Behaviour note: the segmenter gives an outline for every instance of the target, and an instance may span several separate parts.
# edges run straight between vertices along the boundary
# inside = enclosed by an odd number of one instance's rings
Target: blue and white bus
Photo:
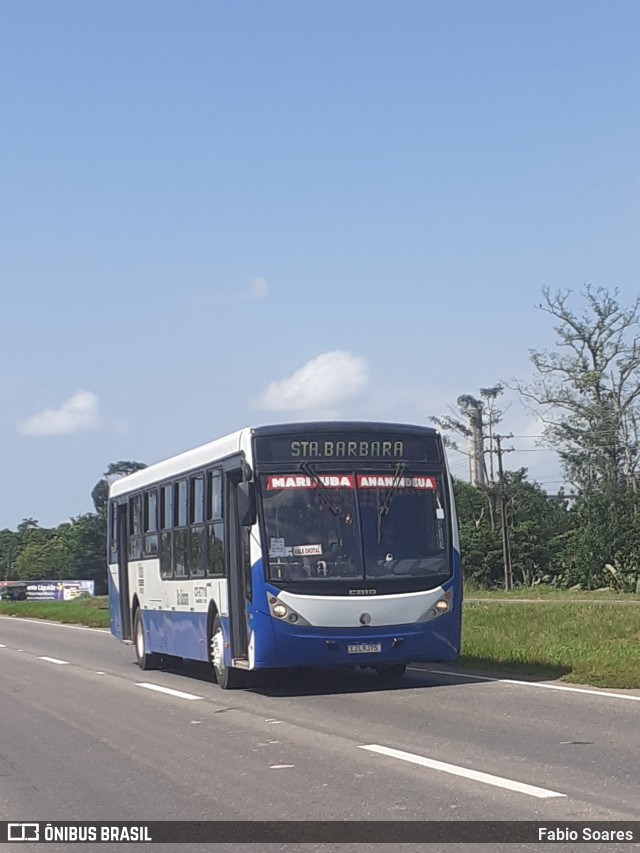
[[[244,685],[247,672],[261,669],[330,666],[374,667],[381,676],[400,677],[409,662],[455,660],[460,648],[462,592],[460,553],[451,479],[440,434],[432,428],[371,422],[315,422],[247,428],[124,477],[110,486],[108,546],[111,631],[120,640],[133,643],[140,668],[156,668],[166,656],[211,662],[216,682],[225,689]]]

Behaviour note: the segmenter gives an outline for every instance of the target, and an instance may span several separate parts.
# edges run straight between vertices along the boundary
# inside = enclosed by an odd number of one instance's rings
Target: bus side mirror
[[[241,526],[247,527],[255,525],[257,518],[255,482],[242,482],[237,485],[237,497],[238,515]]]

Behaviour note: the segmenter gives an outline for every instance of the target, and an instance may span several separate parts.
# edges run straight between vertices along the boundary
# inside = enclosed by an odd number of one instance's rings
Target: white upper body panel
[[[120,479],[111,484],[109,494],[112,499],[126,493],[137,491],[157,482],[177,476],[187,471],[193,470],[219,461],[243,450],[250,464],[251,444],[250,440],[252,431],[249,427],[227,436],[155,464]]]

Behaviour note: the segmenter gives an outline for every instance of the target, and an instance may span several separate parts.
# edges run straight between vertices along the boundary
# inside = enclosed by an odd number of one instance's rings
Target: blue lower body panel
[[[194,613],[141,610],[143,623],[149,644],[149,650],[153,652],[195,660],[208,661],[207,612]]]
[[[254,612],[252,621],[255,633],[255,667],[337,666],[374,666],[380,664],[446,661],[456,660],[458,653],[456,638],[460,634],[457,625],[459,618],[453,612],[426,623],[389,627],[342,629],[335,628],[299,627],[278,620],[265,613]],[[381,645],[381,651],[372,653],[349,653],[347,646],[357,644],[377,644]]]

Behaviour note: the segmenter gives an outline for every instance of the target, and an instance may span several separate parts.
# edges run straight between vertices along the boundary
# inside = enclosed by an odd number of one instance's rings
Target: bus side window
[[[134,494],[129,501],[129,559],[133,560],[142,558],[142,549],[143,545],[142,532],[142,494]]]
[[[158,536],[157,532],[158,528],[157,520],[157,492],[155,488],[144,492],[144,549],[144,556],[157,556],[158,552]]]
[[[201,524],[204,520],[204,474],[199,474],[192,477],[190,481],[189,516],[189,524]]]
[[[217,520],[223,518],[222,505],[222,477],[220,469],[207,472],[207,487],[206,516],[207,520]]]
[[[172,484],[161,485],[160,494],[160,525],[161,529],[160,540],[160,564],[161,576],[166,579],[171,578],[173,574],[172,541],[173,515],[173,488]]]
[[[206,553],[207,549],[206,530],[203,523],[205,511],[204,501],[205,493],[205,475],[201,473],[191,477],[190,482],[189,507],[189,519],[190,525],[188,537],[188,568],[190,577],[203,577],[206,572]]]
[[[204,577],[206,570],[206,560],[207,548],[206,529],[204,525],[195,525],[190,528],[189,535],[189,568],[191,577]]]
[[[224,522],[216,522],[207,524],[208,530],[208,552],[207,575],[219,577],[224,575]]]
[[[175,499],[174,512],[175,527],[173,536],[174,566],[175,577],[183,578],[188,577],[188,527],[188,482],[185,478],[175,483],[174,501]]]
[[[113,500],[109,505],[109,562],[113,564],[118,562],[118,541],[117,518],[117,504]]]
[[[224,576],[225,571],[224,556],[224,533],[222,491],[222,473],[220,469],[207,471],[205,511],[208,523],[206,527],[207,533],[207,543],[206,570],[207,576],[218,577]]]

